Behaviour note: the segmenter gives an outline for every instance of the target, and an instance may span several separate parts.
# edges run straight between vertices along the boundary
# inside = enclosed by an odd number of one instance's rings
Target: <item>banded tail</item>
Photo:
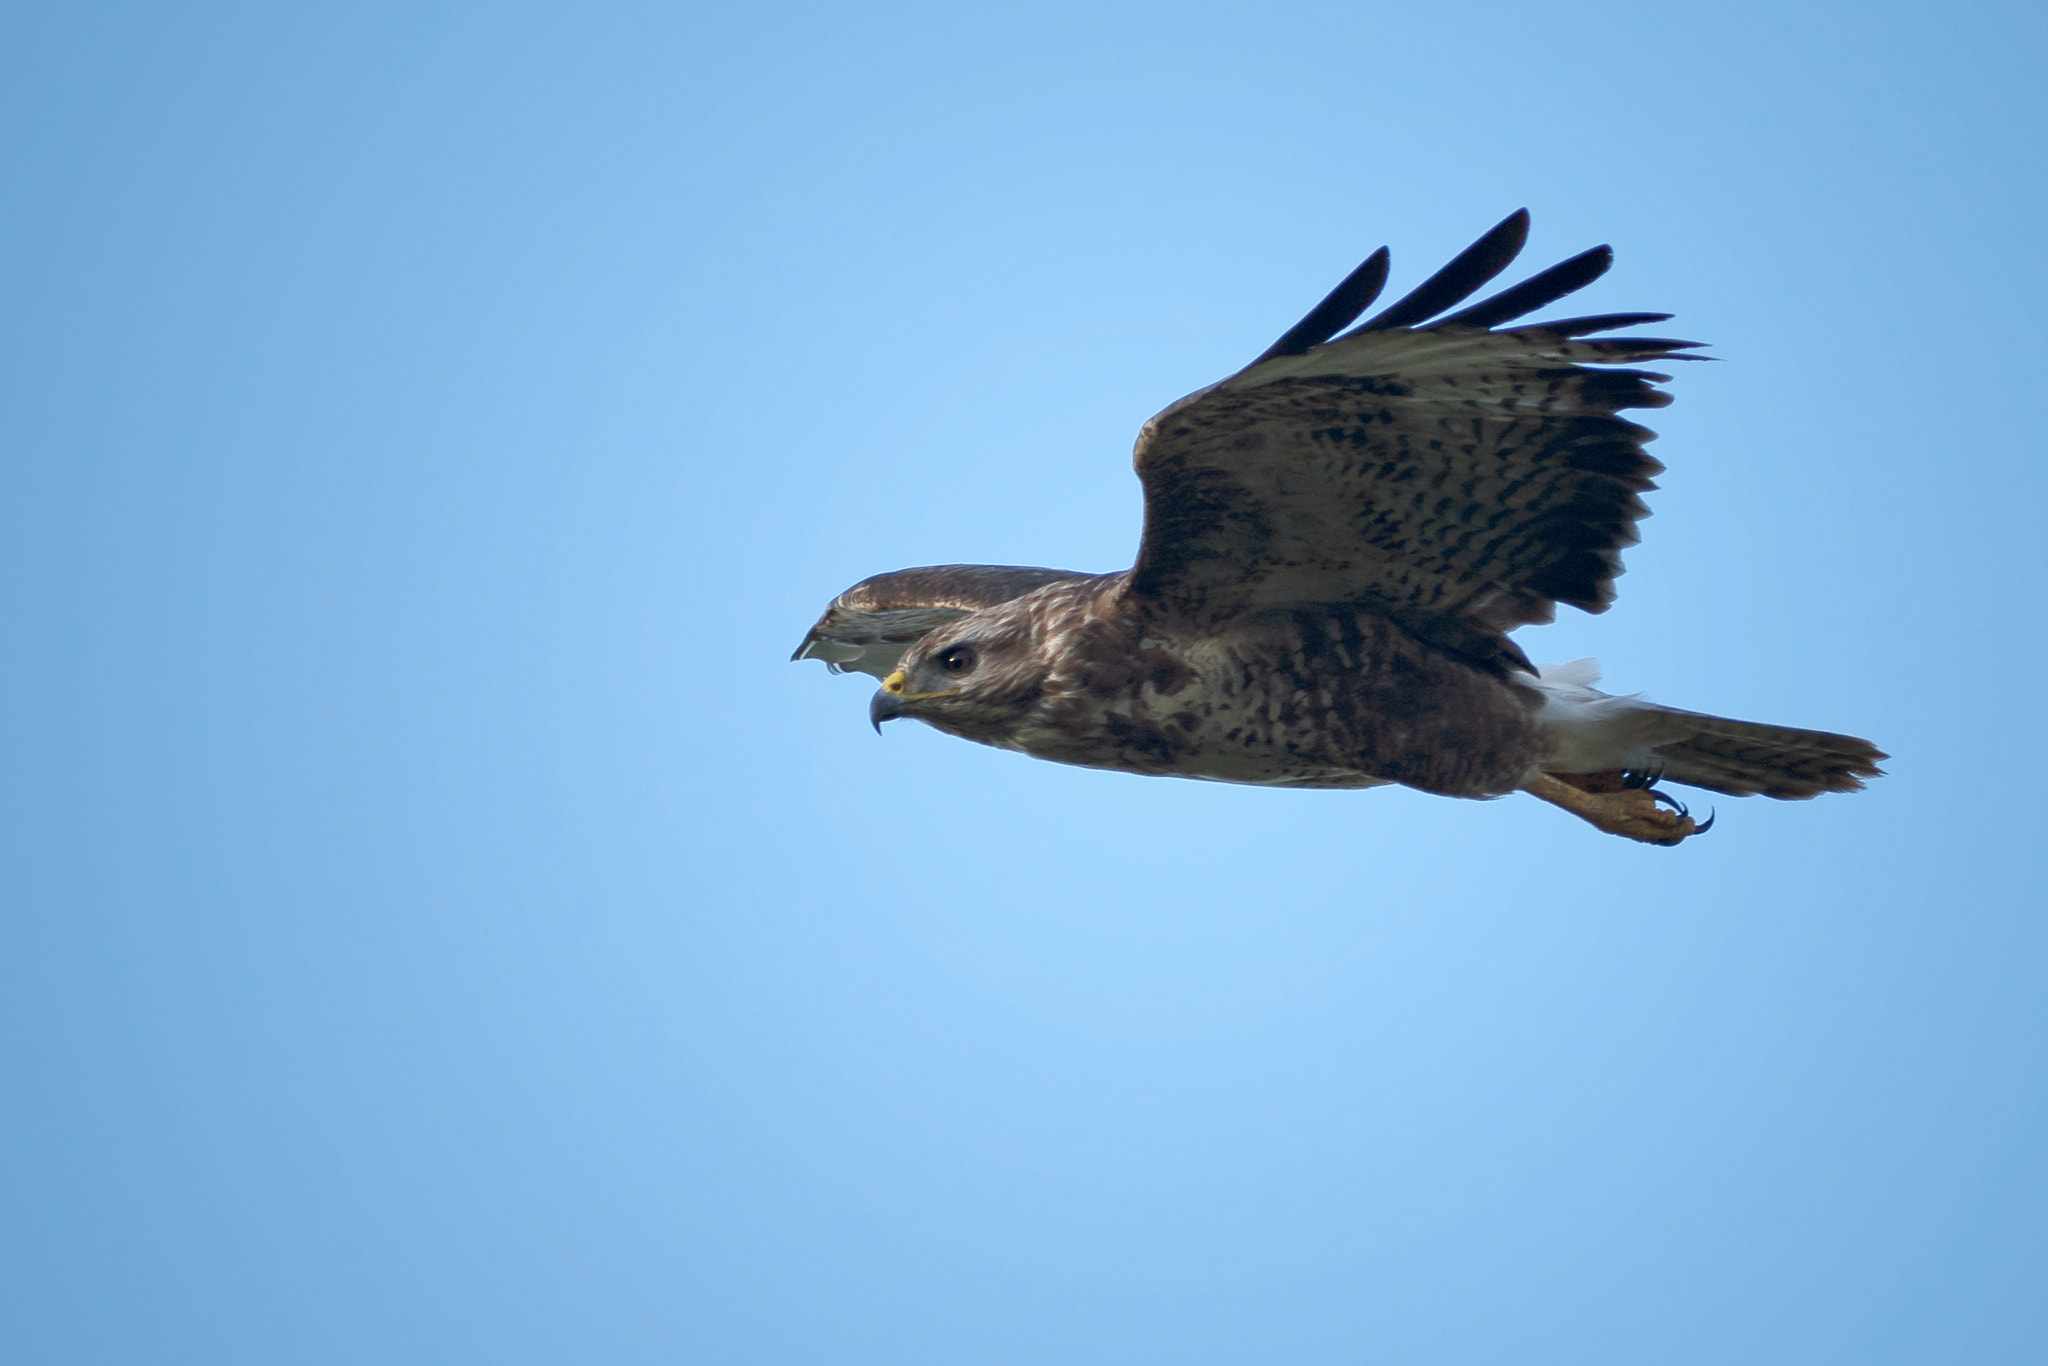
[[[1536,718],[1552,739],[1555,751],[1543,770],[1556,774],[1585,774],[1624,771],[1659,773],[1666,780],[1734,796],[1760,795],[1795,800],[1862,789],[1866,779],[1883,775],[1878,762],[1889,757],[1866,740],[1841,734],[1743,721],[1663,707],[1637,697],[1607,695],[1590,686],[1598,679],[1597,663],[1589,659],[1558,666],[1542,666],[1531,684],[1544,698]]]

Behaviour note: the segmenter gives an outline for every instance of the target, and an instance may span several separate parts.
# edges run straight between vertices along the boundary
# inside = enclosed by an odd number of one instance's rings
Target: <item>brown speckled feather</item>
[[[1537,674],[1506,633],[1553,617],[1557,603],[1603,612],[1660,465],[1643,450],[1653,434],[1620,414],[1669,402],[1645,362],[1685,358],[1695,343],[1657,338],[1588,338],[1667,317],[1633,312],[1501,328],[1598,278],[1613,256],[1599,246],[1447,317],[1511,262],[1527,234],[1527,214],[1517,211],[1418,287],[1348,333],[1386,282],[1388,255],[1377,251],[1245,370],[1170,406],[1143,427],[1134,456],[1147,501],[1142,542],[1133,568],[1107,576],[1011,567],[943,566],[876,576],[836,598],[797,653],[882,678],[869,719],[915,718],[956,736],[1061,762],[1133,773],[1281,786],[1341,788],[1396,783],[1449,796],[1484,797],[1525,789],[1617,835],[1671,845],[1704,828],[1642,790],[1656,772],[1728,793],[1794,798],[1858,788],[1884,755],[1856,738],[1727,720],[1598,692],[1589,662]]]
[[[1146,492],[1146,520],[1133,589],[1174,614],[1213,620],[1255,608],[1345,601],[1377,606],[1429,638],[1492,667],[1525,665],[1503,634],[1517,626],[1552,619],[1556,602],[1603,611],[1659,466],[1642,448],[1653,433],[1618,416],[1623,408],[1663,406],[1659,373],[1588,365],[1667,357],[1688,343],[1658,340],[1582,341],[1545,326],[1497,332],[1461,327],[1358,333],[1298,355],[1270,359],[1170,407],[1145,425],[1134,458]]]

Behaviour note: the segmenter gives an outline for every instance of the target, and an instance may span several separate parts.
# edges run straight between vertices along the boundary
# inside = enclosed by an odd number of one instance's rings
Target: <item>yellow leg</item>
[[[1663,806],[1648,789],[1637,788],[1606,792],[1589,792],[1551,775],[1537,773],[1520,789],[1582,818],[1603,831],[1650,844],[1666,846],[1677,845],[1698,829],[1689,816]]]

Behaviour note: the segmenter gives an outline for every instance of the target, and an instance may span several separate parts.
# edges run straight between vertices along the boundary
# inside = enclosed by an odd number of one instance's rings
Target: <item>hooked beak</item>
[[[879,736],[883,721],[897,718],[905,714],[902,704],[906,697],[907,676],[904,670],[899,668],[888,675],[871,701],[869,710],[871,723]]]
[[[869,710],[870,719],[877,735],[881,734],[882,723],[904,715],[900,697],[886,690],[878,690],[871,700]]]
[[[910,714],[904,703],[928,698],[952,695],[953,690],[918,693],[907,692],[907,672],[899,668],[885,678],[880,689],[870,701],[870,721],[879,735],[882,721],[898,718]]]

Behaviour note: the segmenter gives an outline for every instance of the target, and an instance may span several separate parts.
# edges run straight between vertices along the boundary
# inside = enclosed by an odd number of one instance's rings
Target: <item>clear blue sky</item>
[[[2044,875],[2044,155],[2048,24],[2039,5],[568,5],[8,6],[0,38],[0,1357],[22,1363],[1357,1363],[2031,1363],[2048,1359],[2048,882]],[[1383,241],[1402,289],[1518,205],[1533,210],[1532,268],[1604,241],[1620,258],[1585,307],[1669,310],[1723,362],[1683,370],[1655,452],[1671,466],[1613,612],[1524,634],[1537,659],[1600,655],[1612,685],[1678,705],[1869,735],[1897,757],[1871,793],[1799,804],[1722,801],[1718,830],[1676,851],[1626,846],[1532,801],[1272,792],[1071,771],[864,719],[868,686],[785,658],[828,597],[872,571],[958,560],[1121,568],[1138,535],[1129,441],[1154,409],[1244,363]]]

